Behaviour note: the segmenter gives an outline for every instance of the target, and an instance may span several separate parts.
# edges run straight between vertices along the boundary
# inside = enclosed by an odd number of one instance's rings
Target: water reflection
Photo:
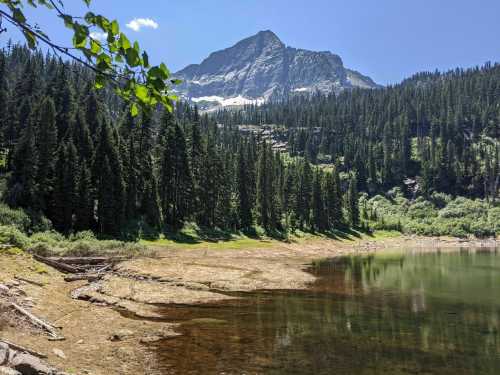
[[[301,292],[256,293],[231,306],[191,309],[172,309],[168,315],[185,321],[182,327],[184,337],[163,343],[157,350],[160,374],[402,374],[500,374],[500,346],[498,333],[500,312],[500,257],[494,252],[424,253],[397,252],[365,257],[351,257],[318,263],[310,270],[320,277],[310,290]],[[214,324],[198,318],[217,318]]]

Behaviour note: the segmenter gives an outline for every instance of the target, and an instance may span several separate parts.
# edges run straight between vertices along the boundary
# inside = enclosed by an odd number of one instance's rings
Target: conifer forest
[[[32,221],[32,228],[53,229],[65,234],[91,230],[99,236],[130,239],[178,230],[187,222],[194,222],[203,227],[237,231],[259,226],[269,233],[281,233],[294,229],[321,231],[362,226],[378,219],[369,199],[395,188],[403,196],[430,200],[440,192],[450,200],[458,196],[496,204],[499,190],[500,65],[492,65],[443,73],[420,73],[396,85],[381,89],[346,91],[338,95],[295,95],[259,106],[248,105],[238,110],[223,110],[201,114],[197,107],[179,101],[173,113],[161,110],[134,118],[112,91],[93,91],[91,72],[77,63],[65,62],[54,56],[31,51],[20,45],[10,45],[0,54],[0,124],[5,190],[2,199],[9,207],[26,210]],[[241,132],[242,126],[275,124],[267,136],[260,132]],[[284,151],[272,146],[281,141],[286,147]]]

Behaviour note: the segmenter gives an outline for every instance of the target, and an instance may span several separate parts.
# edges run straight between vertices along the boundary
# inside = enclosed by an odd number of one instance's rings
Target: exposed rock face
[[[354,71],[345,68],[340,57],[330,52],[316,52],[288,47],[271,31],[262,31],[257,34],[241,41],[230,48],[213,53],[200,64],[189,65],[174,75],[185,82],[176,88],[179,92],[195,101],[218,102],[223,105],[242,104],[252,101],[261,101],[274,96],[294,92],[314,92],[318,90],[324,92],[339,91],[343,89],[356,87],[371,88],[378,87],[373,80]]]

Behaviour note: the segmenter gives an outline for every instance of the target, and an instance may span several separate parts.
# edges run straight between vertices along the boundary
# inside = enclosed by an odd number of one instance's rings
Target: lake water
[[[155,351],[159,361],[155,365],[161,374],[437,374],[500,374],[500,256],[496,252],[480,251],[464,251],[448,253],[423,253],[408,251],[384,251],[372,256],[343,258],[318,263],[310,269],[319,280],[306,291],[285,291],[245,294],[243,300],[219,306],[169,309],[166,313],[175,320],[183,322],[180,330],[185,336],[163,342]]]

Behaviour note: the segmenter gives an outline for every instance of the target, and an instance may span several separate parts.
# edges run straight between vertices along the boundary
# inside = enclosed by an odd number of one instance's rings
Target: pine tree
[[[122,165],[116,142],[117,133],[113,134],[107,122],[103,122],[101,126],[98,145],[96,151],[93,168],[93,180],[96,186],[97,204],[98,232],[103,235],[120,236],[124,217],[124,212],[125,206],[124,201],[125,189],[123,175]]]
[[[54,191],[52,195],[52,201],[50,207],[50,217],[56,229],[61,232],[68,233],[73,230],[74,220],[73,216],[76,212],[79,198],[78,193],[78,173],[79,169],[77,152],[75,147],[71,140],[63,144],[59,147],[56,165],[56,171],[54,185]]]
[[[188,158],[186,141],[182,130],[178,124],[167,129],[166,140],[161,164],[160,177],[160,199],[164,217],[167,223],[177,228],[181,226],[184,220],[188,219],[191,213],[191,204],[190,199],[192,192],[193,183]]]
[[[38,172],[37,168],[38,164],[38,152],[35,141],[35,133],[31,119],[24,130],[20,140],[16,146],[12,160],[12,168],[13,172],[8,182],[8,192],[7,202],[12,206],[17,207],[32,208],[39,209],[38,198],[38,191],[37,178]]]
[[[325,213],[324,198],[322,187],[323,181],[323,176],[320,170],[318,168],[314,175],[313,185],[312,192],[312,200],[311,204],[312,210],[312,226],[314,230],[322,231],[327,229],[327,221],[325,217]]]
[[[38,132],[36,141],[38,154],[37,181],[39,189],[40,208],[45,212],[48,208],[48,204],[50,199],[50,195],[53,189],[53,179],[55,162],[55,158],[57,150],[57,139],[56,116],[55,108],[53,100],[50,97],[43,99],[38,110],[37,131]]]
[[[257,200],[258,214],[259,224],[267,230],[270,229],[270,223],[269,211],[270,201],[269,203],[270,196],[269,187],[268,164],[269,166],[268,159],[267,146],[265,142],[262,145],[261,151],[258,163],[257,190]]]
[[[301,166],[297,190],[297,196],[295,212],[299,223],[299,227],[302,229],[305,225],[309,225],[310,221],[310,206],[312,191],[312,184],[313,176],[310,164],[306,161],[304,161]]]
[[[9,114],[10,110],[9,106],[10,98],[10,92],[7,79],[6,64],[6,57],[3,51],[0,54],[0,145],[6,148],[5,139],[5,132],[7,128],[8,124]]]
[[[238,193],[238,210],[239,224],[241,228],[247,228],[251,226],[253,222],[252,212],[252,208],[249,191],[248,170],[247,164],[245,156],[243,144],[240,144],[238,155],[237,165],[237,169],[238,177],[237,175]]]
[[[350,226],[355,227],[359,226],[359,199],[357,187],[357,181],[356,176],[354,173],[349,180],[349,185],[347,193],[346,209],[349,217],[349,222]]]
[[[78,198],[75,210],[75,230],[78,231],[89,230],[94,229],[95,222],[94,213],[94,201],[93,197],[91,175],[88,166],[81,162],[80,167],[80,173],[78,177],[78,183],[77,194]]]
[[[126,170],[125,172],[127,184],[126,185],[126,200],[125,217],[127,221],[130,221],[136,219],[138,215],[138,181],[137,183],[138,175],[138,166],[136,154],[135,149],[134,136],[130,135],[129,139],[129,143],[127,152],[128,159],[126,165]]]

